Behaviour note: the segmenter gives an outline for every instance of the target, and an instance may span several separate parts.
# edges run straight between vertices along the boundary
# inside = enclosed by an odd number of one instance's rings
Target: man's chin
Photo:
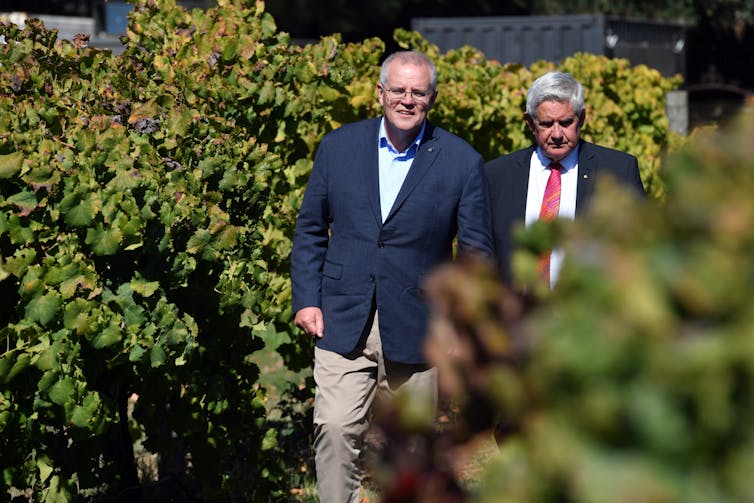
[[[571,151],[570,149],[563,147],[565,148],[559,148],[555,149],[551,148],[546,151],[546,157],[555,162],[557,162],[561,160],[569,155]]]

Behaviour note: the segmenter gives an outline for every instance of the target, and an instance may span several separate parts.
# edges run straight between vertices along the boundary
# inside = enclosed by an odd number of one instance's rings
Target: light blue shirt
[[[398,152],[391,144],[387,137],[383,118],[380,123],[378,151],[379,155],[379,185],[382,221],[384,222],[393,206],[401,187],[404,182],[415,157],[424,134],[426,121],[423,125],[415,141],[403,152]]]

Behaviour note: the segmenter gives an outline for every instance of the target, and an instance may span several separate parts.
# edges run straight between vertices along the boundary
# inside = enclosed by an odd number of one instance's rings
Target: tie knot
[[[555,171],[559,171],[562,172],[563,168],[561,164],[558,162],[551,162],[548,167],[548,169]]]

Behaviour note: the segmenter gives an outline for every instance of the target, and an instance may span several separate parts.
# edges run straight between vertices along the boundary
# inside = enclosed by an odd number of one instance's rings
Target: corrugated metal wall
[[[597,53],[604,53],[604,16],[582,15],[561,17],[549,16],[474,17],[456,18],[416,18],[412,20],[412,30],[419,32],[427,40],[437,45],[444,52],[467,45],[473,46],[479,49],[489,58],[504,63],[520,63],[528,66],[538,60],[558,61],[578,51]]]
[[[611,18],[599,14],[595,15],[482,17],[452,18],[416,18],[412,20],[412,29],[440,48],[443,52],[469,45],[479,48],[488,58],[497,60],[502,63],[518,63],[528,66],[538,60],[544,60],[557,62],[577,52],[585,52],[629,59],[632,64],[646,64],[669,76],[679,73],[685,77],[685,27],[679,24],[649,22]]]

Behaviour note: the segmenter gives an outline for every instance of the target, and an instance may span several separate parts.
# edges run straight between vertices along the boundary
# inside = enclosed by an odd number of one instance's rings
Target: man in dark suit
[[[541,218],[573,218],[584,210],[595,189],[595,182],[604,176],[608,176],[644,197],[644,189],[640,177],[637,159],[632,155],[586,142],[579,137],[585,121],[584,94],[582,85],[568,73],[550,72],[536,79],[528,91],[524,118],[535,139],[535,145],[489,161],[485,166],[490,194],[491,214],[497,261],[504,281],[509,284],[512,279],[511,258],[515,245],[513,235],[514,228],[521,223],[529,225]],[[561,250],[557,249],[543,259],[541,271],[544,279],[554,286],[563,258]]]
[[[358,502],[361,478],[358,460],[369,419],[369,411],[377,392],[390,396],[400,388],[425,398],[433,411],[436,404],[436,371],[426,365],[422,349],[428,322],[428,307],[422,291],[422,281],[433,267],[452,259],[454,238],[460,253],[470,252],[493,256],[488,199],[482,157],[463,140],[428,122],[426,118],[437,97],[437,74],[434,63],[420,52],[402,51],[389,56],[383,64],[377,89],[384,116],[341,127],[325,136],[318,149],[294,233],[291,270],[295,324],[316,339],[314,374],[316,389],[314,413],[317,483],[321,502]]]

